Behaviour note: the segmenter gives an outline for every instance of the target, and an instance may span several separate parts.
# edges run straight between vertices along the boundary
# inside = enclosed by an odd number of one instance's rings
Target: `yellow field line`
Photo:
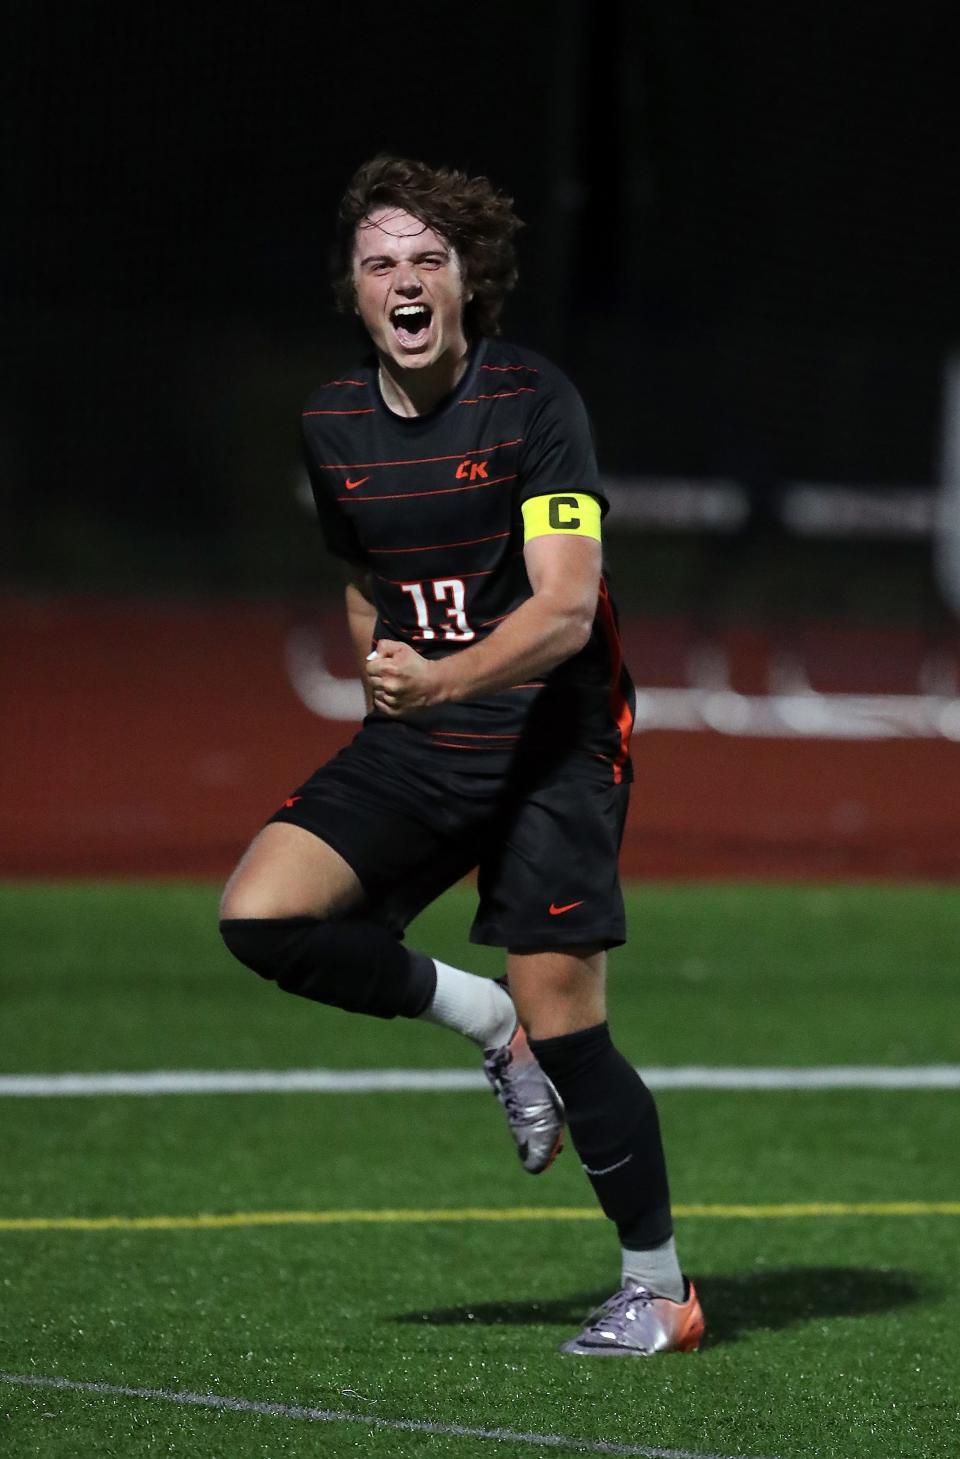
[[[0,1218],[0,1232],[33,1231],[162,1231],[220,1229],[298,1225],[384,1224],[417,1224],[486,1222],[589,1221],[602,1218],[598,1207],[530,1207],[502,1208],[468,1207],[425,1209],[357,1209],[243,1212],[228,1214],[197,1214],[192,1216]],[[682,1218],[769,1220],[787,1218],[938,1216],[960,1216],[960,1202],[862,1202],[854,1203],[720,1204],[674,1205],[674,1216]]]

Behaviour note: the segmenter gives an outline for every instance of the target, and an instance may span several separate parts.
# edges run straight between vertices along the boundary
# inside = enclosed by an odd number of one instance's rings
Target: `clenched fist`
[[[440,662],[429,661],[416,652],[409,644],[381,639],[375,652],[368,657],[366,667],[373,693],[374,708],[390,717],[400,717],[406,713],[439,702]]]

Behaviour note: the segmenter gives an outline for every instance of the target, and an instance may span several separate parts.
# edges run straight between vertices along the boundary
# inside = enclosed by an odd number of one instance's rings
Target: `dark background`
[[[787,539],[765,508],[780,483],[801,480],[892,487],[936,482],[943,365],[960,327],[960,237],[955,214],[958,108],[951,5],[679,0],[645,3],[319,4],[72,5],[13,0],[4,41],[6,381],[0,412],[5,577],[15,588],[305,592],[320,583],[317,536],[296,497],[298,407],[309,389],[356,353],[354,328],[330,309],[326,259],[336,199],[356,165],[381,149],[487,173],[513,196],[523,219],[520,287],[507,312],[505,332],[551,355],[574,376],[592,412],[604,471],[636,477],[733,477],[753,490],[752,532],[773,564]],[[933,586],[928,542],[842,548],[876,586],[833,609],[911,617]],[[668,533],[655,547],[631,537],[632,589],[649,608],[667,602],[665,582],[707,544]]]

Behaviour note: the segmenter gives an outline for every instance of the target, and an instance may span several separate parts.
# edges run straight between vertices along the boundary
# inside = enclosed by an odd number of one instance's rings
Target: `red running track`
[[[352,725],[321,720],[300,703],[284,668],[285,637],[296,622],[320,622],[332,672],[351,676],[349,651],[337,614],[246,602],[119,599],[11,598],[3,602],[0,648],[4,667],[0,812],[0,874],[10,876],[225,875],[255,830],[300,779],[351,737]],[[706,731],[642,733],[632,741],[637,780],[624,844],[623,871],[628,876],[792,879],[881,878],[955,879],[960,861],[960,744],[939,738],[866,742],[737,738]],[[919,646],[908,633],[823,628],[809,630],[806,650],[826,689],[895,692],[915,683]],[[639,683],[681,683],[688,640],[684,624],[629,620],[623,625],[627,658]],[[760,632],[725,635],[735,686],[751,693],[761,688],[768,648]]]

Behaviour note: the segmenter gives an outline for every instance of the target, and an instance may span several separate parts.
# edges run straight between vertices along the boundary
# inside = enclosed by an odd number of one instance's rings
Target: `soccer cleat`
[[[504,1110],[524,1168],[532,1175],[544,1171],[561,1151],[563,1144],[564,1110],[559,1094],[540,1066],[530,1049],[522,1025],[518,1024],[509,1044],[484,1051],[484,1074]]]
[[[643,1357],[665,1352],[691,1352],[699,1347],[705,1325],[702,1311],[693,1284],[687,1280],[687,1295],[682,1303],[653,1295],[646,1287],[629,1281],[594,1313],[577,1336],[561,1344],[559,1351],[566,1354],[597,1356],[624,1356]]]

